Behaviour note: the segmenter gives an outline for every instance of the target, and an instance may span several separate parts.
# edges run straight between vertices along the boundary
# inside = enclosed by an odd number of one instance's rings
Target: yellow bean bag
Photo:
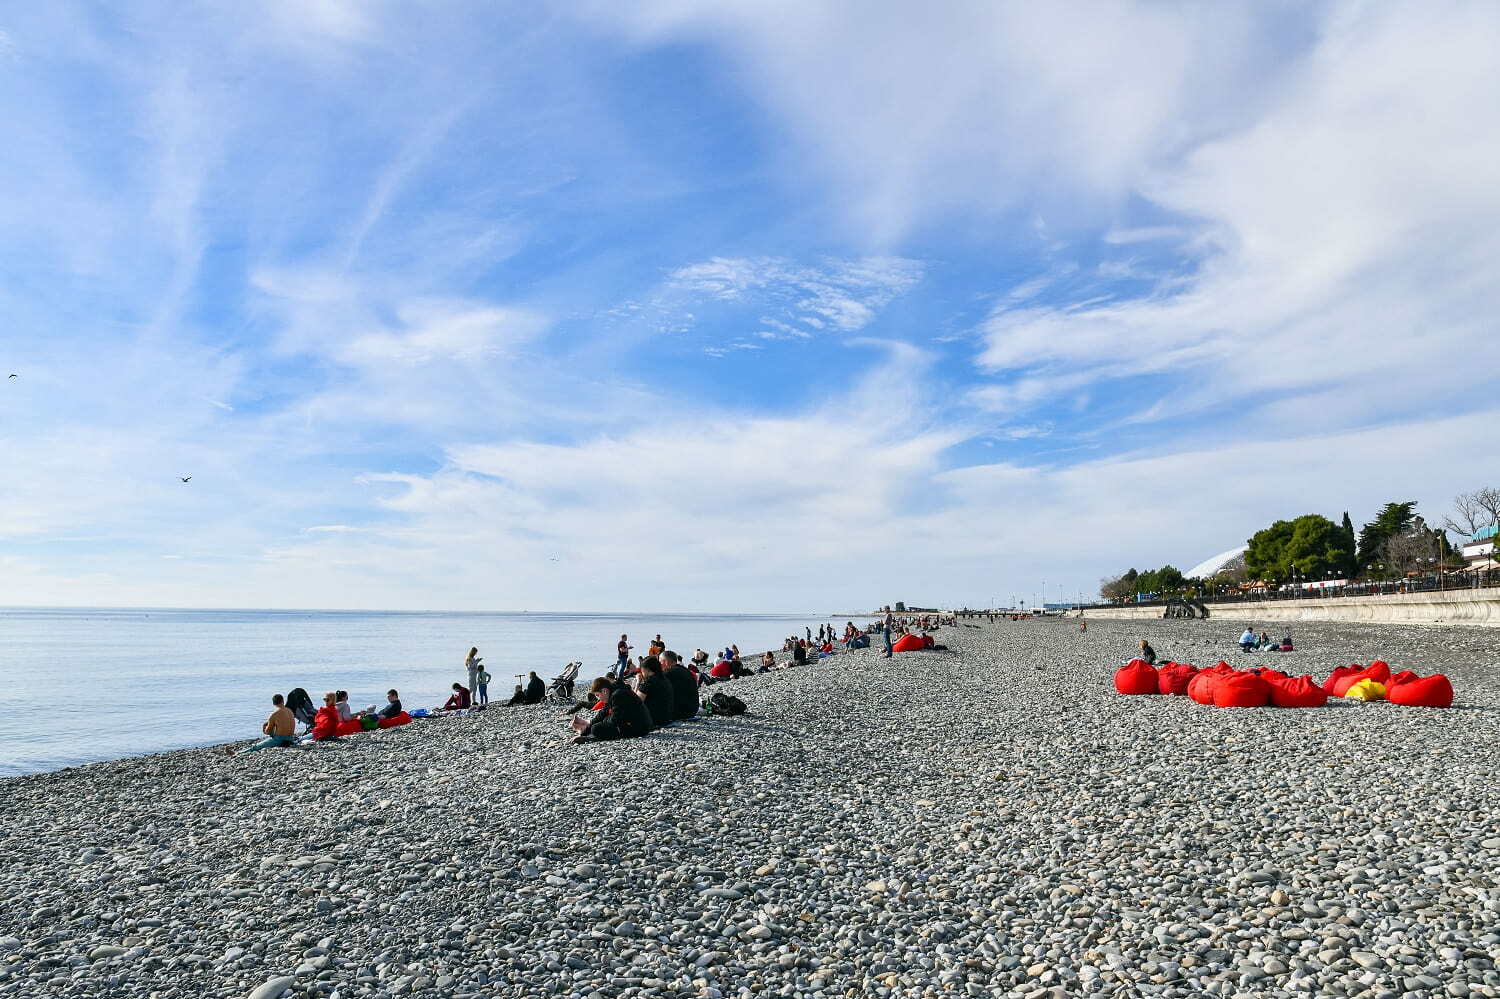
[[[1347,699],[1353,699],[1367,702],[1385,700],[1387,693],[1385,685],[1374,680],[1364,679],[1350,686],[1343,696]]]

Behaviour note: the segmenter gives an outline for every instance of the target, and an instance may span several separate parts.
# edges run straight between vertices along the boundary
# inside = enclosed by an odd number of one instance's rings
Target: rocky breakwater
[[[1157,648],[1191,662],[1218,659],[1232,639],[1210,622],[1098,623],[1081,635],[1072,621],[1029,621],[941,631],[954,653],[914,653],[889,661],[868,652],[729,684],[754,714],[693,722],[633,743],[566,747],[557,709],[512,708],[232,761],[211,751],[180,752],[4,781],[0,798],[0,996],[174,997],[539,996],[1455,996],[1500,994],[1500,785],[1500,672],[1482,632],[1306,625],[1281,668],[1316,671],[1372,657],[1453,676],[1461,706],[1444,712],[1355,703],[1308,711],[1212,710],[1178,698],[1116,697],[1109,678],[1144,626]]]

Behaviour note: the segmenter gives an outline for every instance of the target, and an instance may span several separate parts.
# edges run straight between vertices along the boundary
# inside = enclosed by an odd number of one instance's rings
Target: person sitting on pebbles
[[[442,710],[460,710],[469,708],[471,704],[470,692],[462,684],[455,682],[452,686],[453,693],[444,705]]]
[[[1144,638],[1140,640],[1138,657],[1149,665],[1154,665],[1157,657],[1155,651]]]
[[[291,746],[296,742],[294,737],[296,722],[295,716],[285,705],[284,696],[278,693],[272,696],[273,710],[262,728],[264,738],[237,752],[231,747],[226,747],[226,753],[231,756],[239,756],[274,746]]]
[[[774,653],[768,650],[763,654],[761,664],[761,672],[773,670],[776,666],[776,661]]]
[[[512,706],[526,704],[526,694],[522,684],[518,683],[514,686],[513,697],[506,702],[506,706]]]
[[[1239,638],[1238,643],[1244,653],[1253,652],[1257,645],[1257,637],[1251,628],[1248,625]]]
[[[661,727],[669,724],[674,720],[676,712],[676,700],[672,684],[664,675],[661,663],[657,657],[651,655],[643,662],[640,675],[636,682],[636,694],[646,706],[651,717],[654,727]]]
[[[590,700],[595,706],[595,713],[590,719],[574,718],[569,725],[575,734],[570,741],[574,743],[589,741],[607,741],[648,735],[654,726],[652,718],[646,705],[625,682],[601,677],[591,683],[589,690]]]

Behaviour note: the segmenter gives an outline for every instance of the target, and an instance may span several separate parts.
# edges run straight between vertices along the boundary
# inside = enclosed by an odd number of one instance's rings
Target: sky
[[[924,9],[890,2],[390,3],[374,0],[58,3],[0,11],[0,605],[836,612],[891,602],[951,606],[1075,599],[1129,566],[1192,565],[1279,519],[1315,512],[1367,521],[1386,500],[1412,500],[1435,522],[1457,493],[1496,483],[1494,432],[1500,421],[1500,5],[1485,2],[944,4]]]

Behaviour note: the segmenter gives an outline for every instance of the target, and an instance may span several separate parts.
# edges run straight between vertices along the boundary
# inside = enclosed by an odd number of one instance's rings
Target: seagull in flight
[[[186,483],[191,480],[192,476],[185,477],[179,477],[181,482]]]
[[[11,373],[8,377],[9,379],[13,379],[18,377],[19,376],[15,373]]]

